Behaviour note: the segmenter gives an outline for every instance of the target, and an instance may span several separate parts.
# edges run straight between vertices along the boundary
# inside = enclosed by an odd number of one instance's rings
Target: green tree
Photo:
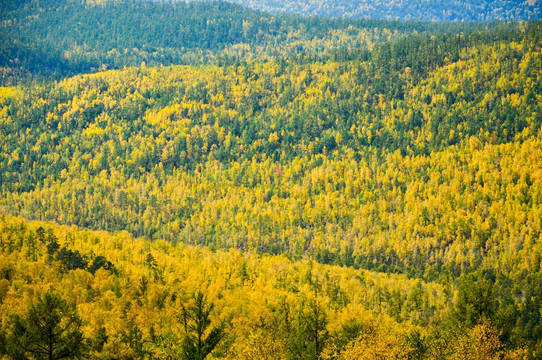
[[[294,328],[290,338],[288,349],[288,359],[298,359],[315,360],[319,358],[329,336],[327,329],[327,316],[325,312],[319,305],[315,299],[309,302],[308,306],[303,305],[294,324]]]
[[[207,304],[207,300],[203,293],[199,291],[193,296],[193,303],[187,307],[183,307],[181,317],[184,327],[186,335],[182,345],[182,352],[184,357],[188,360],[203,360],[211,353],[225,335],[225,323],[223,322],[210,328],[211,324],[210,315],[214,307],[213,303]]]
[[[92,264],[88,267],[88,271],[92,273],[93,274],[95,274],[98,269],[103,268],[103,269],[112,271],[114,270],[114,266],[108,259],[103,256],[99,255],[101,256],[96,256],[93,260]]]
[[[84,338],[81,329],[81,320],[75,311],[56,293],[48,291],[34,304],[30,306],[25,316],[14,315],[12,319],[12,332],[8,339],[8,351],[13,358],[26,358],[56,360],[54,359],[81,358]]]
[[[475,326],[480,320],[493,320],[496,312],[496,302],[492,283],[481,277],[477,279],[466,279],[462,281],[459,287],[458,298],[455,307],[455,315],[458,320],[468,326],[471,327]]]

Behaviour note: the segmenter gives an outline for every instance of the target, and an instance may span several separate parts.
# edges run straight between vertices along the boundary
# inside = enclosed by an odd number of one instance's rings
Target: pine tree
[[[225,326],[224,322],[214,326],[208,330],[211,325],[210,315],[214,307],[213,303],[207,304],[206,296],[201,292],[198,291],[193,297],[193,303],[189,306],[182,309],[181,317],[186,334],[185,338],[182,345],[184,358],[188,360],[203,360],[214,350],[225,334]]]
[[[34,304],[30,306],[25,316],[13,316],[12,321],[13,331],[8,340],[8,352],[14,358],[23,358],[46,359],[50,360],[79,357],[81,356],[84,338],[81,329],[81,320],[74,309],[70,308],[64,299],[59,295],[49,290]]]

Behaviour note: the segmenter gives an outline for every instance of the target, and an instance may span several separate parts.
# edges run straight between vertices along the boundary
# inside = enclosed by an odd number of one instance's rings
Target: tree
[[[193,302],[190,306],[182,308],[181,317],[186,335],[182,345],[182,352],[185,359],[190,360],[203,360],[211,353],[225,335],[225,323],[223,322],[214,326],[208,332],[208,329],[211,324],[210,314],[214,307],[213,303],[207,304],[207,300],[203,293],[199,291],[193,295]]]
[[[34,359],[46,359],[51,360],[81,357],[84,338],[81,329],[81,320],[74,309],[70,308],[64,299],[52,291],[47,291],[36,303],[31,305],[23,317],[16,315],[12,317],[12,332],[8,339],[8,351],[13,358],[23,358],[30,357]]]
[[[289,348],[289,359],[303,359],[312,360],[319,359],[328,337],[327,324],[327,316],[325,312],[319,305],[316,299],[310,301],[307,308],[302,307],[296,321],[295,328],[290,338]]]
[[[351,342],[345,347],[345,351],[341,355],[340,359],[373,360],[395,359],[400,360],[415,359],[415,354],[412,353],[412,350],[399,333],[387,331],[383,331],[380,329],[373,334],[367,335],[363,335],[357,340]]]
[[[482,321],[453,343],[453,354],[452,359],[475,360],[496,360],[502,358],[501,354],[503,345],[500,341],[497,329],[486,321]],[[509,354],[512,355],[514,351]]]
[[[89,273],[90,272],[94,275],[98,269],[102,268],[106,270],[110,270],[110,271],[114,270],[114,266],[108,259],[103,256],[100,255],[95,257],[92,263],[88,268]]]
[[[73,251],[64,247],[62,247],[57,254],[57,260],[61,262],[68,270],[83,269],[87,267],[87,262],[83,255],[77,250]]]
[[[459,286],[458,299],[455,308],[455,317],[461,322],[470,327],[475,326],[481,319],[490,320],[494,318],[496,307],[495,297],[492,283],[484,278],[472,279],[466,277]]]

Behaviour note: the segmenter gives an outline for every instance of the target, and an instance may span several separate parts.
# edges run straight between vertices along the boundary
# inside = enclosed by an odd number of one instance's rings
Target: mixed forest
[[[0,356],[10,359],[74,358],[121,359],[541,359],[542,347],[542,22],[425,23],[270,14],[228,3],[50,0],[17,2],[1,1],[0,86]]]
[[[509,1],[479,0],[442,0],[438,1],[416,0],[395,0],[391,1],[375,0],[335,0],[327,1],[305,0],[298,1],[288,0],[229,0],[232,2],[239,3],[252,8],[273,12],[289,12],[307,15],[317,15],[335,17],[373,18],[395,20],[453,21],[522,20],[529,20],[540,19],[542,10],[540,2],[527,0]]]
[[[310,56],[331,56],[357,49],[371,48],[374,44],[398,39],[411,34],[430,35],[452,32],[466,32],[499,26],[497,22],[481,23],[458,23],[392,22],[375,19],[357,20],[270,14],[223,2],[162,2],[131,0],[115,1],[47,0],[17,1],[5,0],[0,3],[0,85],[11,85],[39,79],[58,79],[76,74],[123,68],[127,66],[156,66],[176,64],[227,64],[250,60],[276,60],[304,54]]]

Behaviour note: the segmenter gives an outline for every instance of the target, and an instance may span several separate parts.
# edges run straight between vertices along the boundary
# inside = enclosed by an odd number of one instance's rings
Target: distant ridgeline
[[[494,23],[436,24],[417,22],[389,22],[378,20],[331,19],[320,17],[305,18],[293,15],[273,15],[222,2],[155,2],[123,0],[119,1],[42,0],[20,1],[2,0],[0,4],[0,84],[11,84],[29,79],[58,78],[77,74],[144,64],[148,66],[178,64],[225,63],[241,60],[287,57],[309,52],[321,56],[328,56],[338,51],[372,47],[376,43],[392,40],[412,34],[457,33],[498,26]]]
[[[336,17],[373,18],[383,19],[404,20],[447,21],[528,20],[540,19],[542,15],[542,9],[541,2],[536,0],[501,1],[489,0],[441,0],[437,1],[423,0],[399,0],[395,1],[377,0],[332,0],[328,1],[306,0],[232,0],[231,1],[256,9],[274,12],[283,12],[296,13],[304,15],[316,15]]]

